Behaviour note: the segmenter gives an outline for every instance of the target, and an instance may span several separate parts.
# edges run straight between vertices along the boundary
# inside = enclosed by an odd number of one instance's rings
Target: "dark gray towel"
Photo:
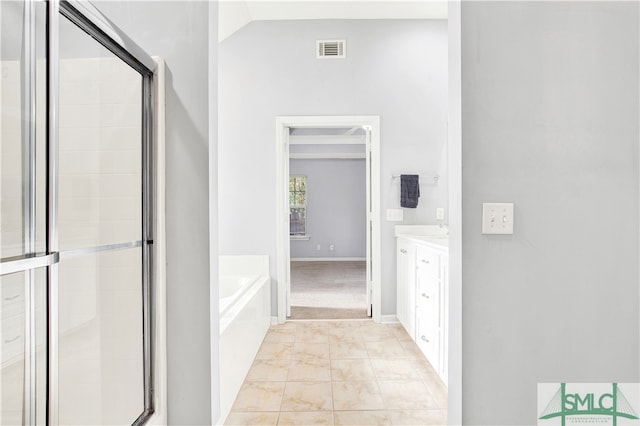
[[[401,175],[401,207],[410,208],[416,208],[418,204],[418,198],[420,197],[419,180],[419,175]]]

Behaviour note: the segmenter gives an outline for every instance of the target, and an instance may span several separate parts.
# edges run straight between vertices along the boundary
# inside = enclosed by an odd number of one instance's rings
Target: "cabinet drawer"
[[[419,272],[433,277],[440,278],[440,255],[430,250],[423,247],[417,247],[416,254],[416,266]]]
[[[416,301],[416,308],[424,315],[435,322],[436,325],[439,326],[439,316],[440,308],[438,288],[437,283],[428,281],[426,282],[420,282],[417,288]]]
[[[25,305],[24,292],[25,281],[23,274],[14,274],[11,276],[7,276],[3,277],[0,288],[0,319],[6,319],[24,312]]]
[[[10,361],[22,354],[24,349],[24,315],[19,315],[6,319],[0,320],[0,360],[3,364],[8,361]]]

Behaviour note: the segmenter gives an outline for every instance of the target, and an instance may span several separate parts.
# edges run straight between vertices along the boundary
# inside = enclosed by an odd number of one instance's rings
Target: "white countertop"
[[[448,227],[441,227],[437,225],[396,225],[394,231],[395,236],[399,238],[403,238],[420,243],[425,243],[440,248],[444,248],[448,249],[449,245],[448,231]]]
[[[447,237],[441,238],[443,237],[437,237],[419,236],[404,234],[396,236],[399,238],[402,238],[420,243],[426,243],[430,245],[439,247],[440,248],[449,248],[449,240]]]

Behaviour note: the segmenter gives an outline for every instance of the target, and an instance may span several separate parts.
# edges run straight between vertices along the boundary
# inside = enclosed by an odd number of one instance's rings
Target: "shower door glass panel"
[[[86,425],[104,425],[131,424],[144,409],[142,336],[142,294],[140,290],[141,264],[141,247],[123,250],[107,251],[61,260],[59,268],[60,294],[59,371],[59,419],[61,424]]]
[[[58,404],[60,424],[92,425],[131,424],[145,411],[144,375],[142,211],[142,112],[142,75],[120,59],[64,16],[60,16],[60,57],[58,201],[58,234],[60,249],[59,277],[59,323],[58,338],[59,372]]]
[[[0,318],[0,425],[19,425],[25,422],[25,410],[29,410],[28,387],[35,386],[37,398],[35,423],[45,425],[46,377],[46,312],[45,308],[46,286],[46,270],[42,268],[36,270],[16,273],[0,276],[0,303],[2,308]],[[26,330],[30,313],[25,302],[25,286],[31,282],[35,304],[33,314],[35,335],[31,339],[36,343],[31,353],[33,353],[35,370],[31,384],[27,369],[30,363],[25,351],[27,335]]]
[[[142,131],[142,76],[67,19],[60,17],[60,44],[59,181],[59,241],[60,251],[142,240],[142,153],[141,149]]]
[[[45,32],[46,6],[44,2],[4,1],[0,2],[0,260],[3,266],[23,262],[21,268],[1,270],[0,281],[0,424],[46,424],[46,383],[46,270],[38,262],[46,248],[46,149],[45,142],[46,87]]]
[[[44,32],[45,3],[36,3],[34,7],[35,23],[34,34],[27,34],[23,24],[27,6],[24,1],[4,1],[0,2],[0,210],[0,259],[45,251],[45,173],[44,162],[46,157],[45,146],[45,123],[44,116],[46,112]],[[33,62],[29,51],[33,51]]]

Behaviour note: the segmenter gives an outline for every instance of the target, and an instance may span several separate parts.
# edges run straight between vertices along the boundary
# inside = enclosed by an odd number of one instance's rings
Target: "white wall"
[[[210,257],[217,257],[216,245],[209,242],[210,205],[209,184],[209,156],[211,150],[216,151],[216,140],[209,138],[210,126],[215,126],[215,112],[208,109],[215,104],[215,91],[210,92],[213,98],[210,103],[209,78],[215,78],[216,68],[209,69],[209,56],[215,57],[216,49],[209,46],[210,28],[217,34],[217,3],[200,1],[99,1],[96,6],[148,53],[164,58],[167,67],[166,104],[167,303],[168,415],[169,424],[210,424],[216,417],[217,391],[212,380],[211,348],[217,346],[217,338],[212,342],[210,330],[211,317],[210,310],[210,295],[218,293],[217,282],[210,282]],[[211,223],[215,223],[217,209],[213,208]]]
[[[389,20],[287,21],[253,22],[220,43],[219,95],[220,127],[219,159],[220,253],[225,254],[268,254],[271,259],[271,270],[276,272],[275,199],[275,117],[279,115],[381,115],[381,140],[382,210],[399,207],[399,183],[391,181],[391,175],[402,173],[440,174],[444,177],[437,186],[423,185],[419,208],[405,211],[405,224],[435,223],[435,209],[447,204],[446,156],[447,94],[447,29],[445,21],[412,20],[396,21]],[[395,314],[395,244],[392,223],[382,222],[382,314]],[[316,60],[314,40],[322,38],[347,38],[347,60]],[[276,300],[271,307],[276,314]]]
[[[463,2],[462,27],[463,301],[463,420],[465,424],[536,424],[536,384],[540,382],[638,382],[640,378],[639,355],[638,193],[639,89],[639,10],[637,2]],[[481,235],[481,202],[515,202],[515,233],[511,236]]]
[[[310,240],[291,240],[291,258],[366,257],[366,160],[341,160],[333,159],[311,160],[291,159],[290,164],[290,175],[307,175],[307,233]],[[330,243],[334,245],[334,251],[329,250]],[[315,249],[319,243],[320,250]]]

